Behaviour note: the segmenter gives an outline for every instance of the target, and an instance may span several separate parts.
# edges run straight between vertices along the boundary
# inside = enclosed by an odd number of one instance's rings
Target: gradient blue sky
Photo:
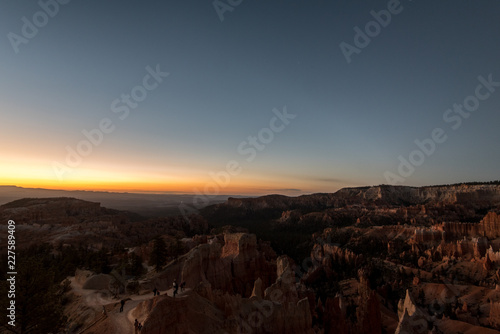
[[[355,26],[363,27],[373,19],[369,11],[387,9],[387,1],[364,2],[313,0],[245,0],[220,20],[211,1],[73,1],[60,7],[57,14],[15,53],[8,38],[10,32],[20,35],[24,16],[32,22],[34,14],[41,10],[37,1],[3,1],[1,10],[0,81],[0,183],[63,189],[142,190],[191,192],[195,188],[202,190],[211,180],[208,173],[224,170],[229,160],[241,163],[242,172],[220,189],[220,194],[247,194],[332,192],[342,187],[388,183],[383,172],[397,173],[400,155],[407,158],[416,147],[413,140],[429,138],[433,128],[444,128],[448,137],[402,184],[423,185],[499,179],[500,152],[498,127],[500,119],[500,87],[455,131],[442,119],[445,111],[474,93],[480,75],[500,81],[499,60],[500,3],[496,1],[401,1],[402,12],[393,16],[391,22],[348,64],[338,45],[342,42],[353,44]],[[96,128],[103,117],[111,119],[116,127],[78,166],[59,179],[53,169],[53,161],[65,164],[66,146],[74,147],[83,139],[82,130]],[[147,66],[157,66],[170,74],[123,122],[110,109],[111,102],[142,82]],[[284,108],[297,116],[250,162],[236,150],[239,144],[269,125],[273,108]]]

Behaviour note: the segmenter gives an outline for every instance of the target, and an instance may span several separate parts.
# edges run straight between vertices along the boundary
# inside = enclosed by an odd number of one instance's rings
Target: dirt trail
[[[137,305],[142,301],[154,298],[153,293],[150,293],[142,295],[121,295],[120,299],[115,299],[112,297],[103,296],[98,290],[92,290],[82,289],[81,285],[71,278],[71,286],[74,293],[81,296],[86,305],[95,309],[101,312],[103,304],[106,308],[108,317],[113,323],[117,329],[116,333],[125,334],[134,334],[134,328],[133,324],[135,319],[132,315],[132,312]],[[180,298],[185,298],[191,289],[186,289],[182,292],[179,291],[177,297]],[[161,291],[161,295],[173,296],[173,288],[165,291]],[[119,312],[120,300],[126,299],[123,312]]]

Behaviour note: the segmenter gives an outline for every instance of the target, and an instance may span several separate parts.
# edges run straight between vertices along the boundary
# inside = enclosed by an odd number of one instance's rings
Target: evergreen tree
[[[127,274],[129,274],[137,277],[138,276],[142,275],[144,271],[144,268],[142,264],[142,258],[136,254],[132,252],[129,256],[128,263],[126,267]]]
[[[63,314],[62,300],[64,291],[57,274],[57,263],[52,257],[50,253],[51,248],[39,247],[36,254],[30,251],[23,253],[18,253],[16,267],[17,273],[15,283],[16,327],[13,327],[6,323],[10,320],[6,316],[1,321],[2,326],[14,333],[31,333],[35,334],[50,333],[57,333],[62,327],[66,320]],[[3,310],[9,302],[6,297],[8,288],[6,280],[2,280],[1,289],[1,304]]]
[[[153,247],[149,261],[149,264],[155,267],[156,272],[160,271],[163,266],[166,262],[167,258],[167,249],[166,244],[164,240],[161,236],[157,236],[154,240],[153,243]]]
[[[174,242],[170,244],[170,252],[177,260],[180,255],[184,254],[184,249],[183,245],[179,239],[177,238],[176,237]]]

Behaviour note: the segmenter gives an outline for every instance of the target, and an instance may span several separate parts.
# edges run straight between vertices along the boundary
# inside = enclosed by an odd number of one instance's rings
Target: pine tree
[[[149,264],[155,267],[156,272],[160,271],[163,266],[166,262],[167,258],[167,248],[164,240],[161,236],[157,236],[154,240],[153,243],[153,247],[149,261]]]
[[[1,324],[6,328],[12,329],[16,333],[57,333],[62,327],[66,320],[63,314],[62,300],[64,291],[62,286],[56,273],[57,269],[52,262],[51,256],[49,252],[50,248],[39,247],[38,254],[34,254],[29,251],[23,254],[18,255],[16,266],[17,271],[15,291],[16,313],[16,326],[12,327],[6,323],[9,318],[2,319]],[[2,284],[2,297],[7,296],[5,284]],[[7,299],[3,297],[1,301],[2,307],[6,306]]]
[[[142,261],[141,257],[134,253],[131,253],[129,256],[128,263],[126,267],[126,269],[127,273],[136,277],[142,275],[144,271],[144,269],[142,265]]]

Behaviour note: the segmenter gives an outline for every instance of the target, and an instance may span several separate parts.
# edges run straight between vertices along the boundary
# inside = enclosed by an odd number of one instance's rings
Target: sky
[[[416,186],[499,179],[500,60],[500,3],[496,1],[420,1],[234,0],[206,1],[60,0],[22,1],[3,1],[0,13],[0,184],[58,189],[260,195],[274,193],[293,195],[334,191],[344,187],[389,184]]]

